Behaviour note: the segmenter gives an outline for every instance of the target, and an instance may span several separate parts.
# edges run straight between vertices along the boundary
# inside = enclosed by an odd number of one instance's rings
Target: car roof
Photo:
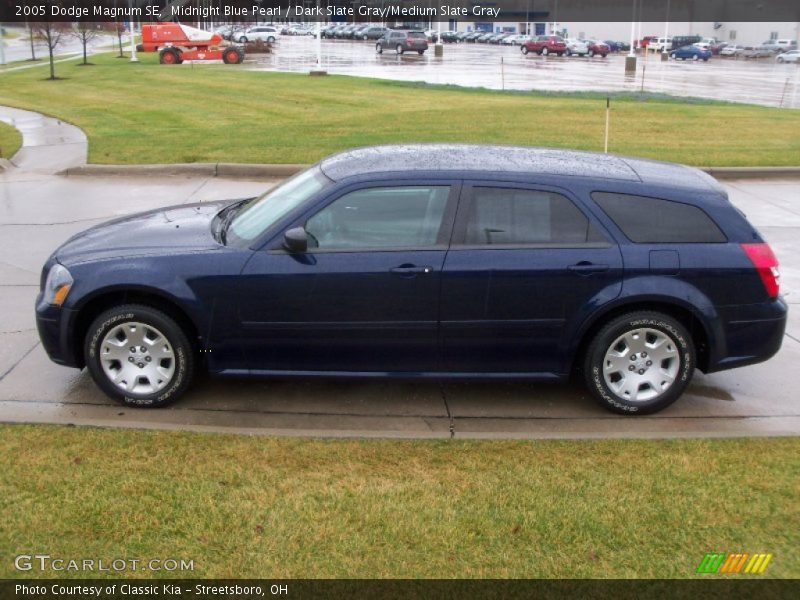
[[[396,174],[450,172],[468,176],[472,174],[504,174],[574,177],[687,188],[705,192],[726,193],[717,181],[702,171],[679,164],[600,153],[538,147],[462,144],[410,144],[406,145],[381,145],[348,150],[323,159],[319,164],[325,175],[335,181],[371,174],[382,173]]]

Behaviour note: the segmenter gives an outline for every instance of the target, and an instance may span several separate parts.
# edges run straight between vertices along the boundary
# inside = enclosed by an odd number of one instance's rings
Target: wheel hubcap
[[[675,342],[667,334],[655,329],[643,328],[629,331],[617,338],[609,347],[604,357],[603,368],[604,379],[609,388],[619,397],[629,401],[638,402],[648,401],[658,397],[667,391],[673,384],[677,376],[680,364],[680,357]]]
[[[125,322],[114,327],[105,336],[100,347],[100,358],[103,371],[112,383],[129,394],[150,394],[160,391],[168,385],[175,373],[175,358],[171,343],[159,330],[152,326],[139,322]]]

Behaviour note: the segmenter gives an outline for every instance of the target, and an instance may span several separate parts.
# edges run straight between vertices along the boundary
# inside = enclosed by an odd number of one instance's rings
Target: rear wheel
[[[377,43],[376,46],[376,53],[381,54],[382,54],[382,45],[379,43]]]
[[[523,55],[527,55],[529,52],[529,50],[527,46],[523,45],[522,47],[521,45],[521,51]]]
[[[419,55],[423,55],[425,51],[423,50],[419,50],[418,53]]]
[[[246,43],[248,42],[248,38],[245,36],[239,36],[241,37],[237,40],[241,43]]]
[[[670,55],[670,59],[671,57],[674,61],[677,57],[678,56],[674,53],[673,53],[671,54]]]
[[[175,320],[157,309],[143,305],[125,305],[105,311],[97,317],[88,329],[84,344],[84,356],[87,367],[96,384],[108,395],[123,404],[132,407],[161,407],[175,400],[189,387],[194,371],[194,357],[192,348],[187,336]]]
[[[399,54],[403,54],[404,50],[402,45],[398,44],[396,47],[396,53]]]
[[[271,36],[267,38],[267,41],[270,43],[275,43],[276,39],[274,36]]]
[[[540,54],[545,56],[549,54],[549,50],[547,47],[543,47],[541,51],[540,50]]]
[[[162,64],[178,64],[182,63],[181,53],[176,49],[172,48],[165,48],[160,51],[159,56],[159,62]]]
[[[244,55],[242,51],[237,48],[233,47],[226,49],[223,53],[223,62],[226,64],[239,64],[243,61]]]
[[[584,376],[589,390],[599,403],[610,410],[622,414],[649,414],[663,409],[679,398],[691,380],[695,363],[695,350],[691,336],[681,322],[670,316],[658,312],[643,311],[626,314],[612,320],[595,335],[587,351],[584,368]]]

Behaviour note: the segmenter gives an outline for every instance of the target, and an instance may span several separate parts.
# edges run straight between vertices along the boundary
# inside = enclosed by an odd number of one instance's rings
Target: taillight
[[[756,269],[761,279],[767,293],[770,298],[778,297],[779,289],[779,266],[776,258],[769,245],[765,243],[754,243],[752,244],[741,244],[741,246]]]

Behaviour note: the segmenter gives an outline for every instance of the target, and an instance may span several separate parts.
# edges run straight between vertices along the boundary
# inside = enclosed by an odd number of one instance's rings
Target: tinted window
[[[672,201],[632,195],[596,192],[591,195],[594,200],[608,215],[631,241],[638,243],[717,243],[727,241],[725,235],[706,213],[696,206]]]
[[[576,244],[605,241],[603,237],[590,223],[586,216],[566,197],[551,192],[504,188],[485,188],[475,187],[472,193],[472,200],[469,204],[464,241],[465,245],[542,244]]]
[[[371,248],[435,246],[450,189],[446,186],[372,188],[349,193],[335,201],[307,221],[306,230],[309,235],[309,246],[324,249]]]
[[[424,39],[426,38],[425,34],[421,32],[409,32],[408,35],[409,38],[413,38]]]

